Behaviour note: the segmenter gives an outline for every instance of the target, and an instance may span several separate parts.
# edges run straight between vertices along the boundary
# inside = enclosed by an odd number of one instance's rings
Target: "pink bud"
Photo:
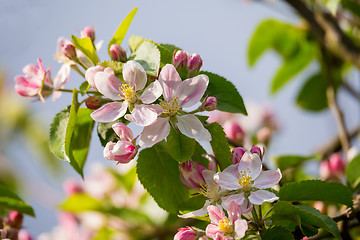
[[[67,179],[63,184],[63,188],[66,194],[69,195],[69,196],[74,194],[83,192],[83,187],[76,181],[72,179]]]
[[[329,161],[329,165],[331,173],[336,174],[340,174],[344,173],[346,167],[345,162],[342,157],[340,153],[335,153],[331,155]]]
[[[115,61],[126,62],[126,58],[127,59],[125,50],[119,45],[117,44],[112,44],[109,51],[110,51],[111,58]]]
[[[187,69],[189,73],[188,74],[188,75],[193,76],[197,74],[200,71],[200,67],[201,69],[203,63],[201,58],[199,54],[195,53],[191,55],[187,63]]]
[[[224,131],[226,135],[226,137],[235,143],[239,144],[242,143],[243,140],[245,136],[245,133],[239,123],[234,121],[226,121],[224,125]]]
[[[89,37],[93,43],[95,39],[95,30],[94,26],[92,27],[86,26],[81,32],[81,34],[80,32],[82,38]]]
[[[175,236],[174,235],[174,240],[193,240],[197,239],[197,233],[192,228],[188,227],[187,228],[183,228],[179,229]]]
[[[95,110],[99,108],[105,104],[109,102],[109,100],[105,99],[100,96],[91,96],[86,99],[85,98],[85,103],[88,109]]]
[[[320,178],[323,180],[327,180],[331,175],[331,173],[329,161],[325,160],[320,163],[319,172]]]
[[[172,63],[175,67],[178,71],[179,70],[185,67],[187,64],[189,56],[188,53],[182,50],[177,50],[179,51],[174,51],[174,53],[172,59]]]
[[[105,68],[103,66],[97,65],[98,66],[91,67],[86,70],[85,74],[85,78],[92,87],[97,90],[94,80],[96,73],[100,72],[104,72]]]
[[[257,146],[253,145],[250,151],[252,154],[256,154],[260,157],[261,161],[263,159],[264,149],[265,148],[261,148]]]
[[[13,228],[20,229],[22,225],[23,219],[23,214],[19,212],[15,211],[11,211],[8,216],[7,219],[7,224]]]
[[[234,148],[232,151],[232,160],[233,164],[235,164],[239,163],[241,159],[245,152],[245,150],[241,147],[236,147],[238,148]]]
[[[104,150],[104,157],[109,160],[119,161],[117,162],[119,163],[127,163],[131,161],[136,155],[137,154],[137,150],[136,148],[131,142],[127,141],[119,141],[116,143],[112,142],[108,142],[105,147]]]
[[[73,60],[77,58],[76,49],[74,45],[70,43],[63,45],[62,51],[63,55],[70,59],[71,60]]]
[[[131,142],[133,139],[133,134],[132,130],[123,123],[116,123],[112,125],[112,127],[115,132],[119,137],[121,141],[127,141]]]
[[[201,185],[205,185],[205,180],[202,174],[202,171],[206,169],[201,163],[192,161],[193,160],[189,160],[187,161],[179,164],[180,175],[180,179],[184,186],[188,188],[193,190],[197,190],[201,189]]]
[[[204,106],[205,111],[212,111],[216,109],[217,105],[217,99],[216,97],[208,96],[204,99],[204,100],[202,104],[203,108]]]
[[[33,239],[29,233],[25,230],[20,230],[18,234],[18,240],[33,240]]]
[[[260,129],[256,134],[257,138],[260,143],[265,143],[266,145],[270,139],[272,135],[272,130],[268,127],[264,127]]]

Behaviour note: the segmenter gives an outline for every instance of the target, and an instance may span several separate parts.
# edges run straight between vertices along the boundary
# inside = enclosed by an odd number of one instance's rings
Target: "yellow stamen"
[[[219,191],[219,187],[218,189],[215,183],[210,184],[208,183],[207,183],[204,185],[201,184],[201,186],[200,193],[204,195],[206,197],[216,202],[216,201],[220,200],[220,197],[218,193]]]
[[[233,231],[233,227],[231,223],[230,223],[228,219],[224,218],[223,219],[219,221],[218,228],[219,226],[220,231],[222,231],[227,234],[231,234]]]
[[[132,103],[136,101],[136,97],[134,88],[137,86],[135,84],[133,89],[130,83],[126,83],[128,84],[124,84],[118,89],[121,91],[123,95],[123,99],[126,100],[127,100]],[[120,93],[119,96],[121,96]]]
[[[242,187],[245,192],[249,191],[251,190],[252,180],[251,176],[248,175],[252,172],[249,169],[248,167],[247,170],[241,171],[240,170],[238,182]]]
[[[165,100],[160,103],[161,108],[165,110],[163,113],[168,114],[170,116],[174,116],[181,108],[178,102],[178,97],[176,97],[174,96],[173,98],[169,100]]]

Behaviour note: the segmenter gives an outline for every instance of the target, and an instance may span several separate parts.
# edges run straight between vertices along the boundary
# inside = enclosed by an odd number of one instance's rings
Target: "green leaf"
[[[198,162],[200,162],[203,166],[207,167],[209,164],[209,160],[201,155],[206,154],[206,152],[202,146],[196,141],[195,142],[194,152],[193,155],[191,157],[192,160]]]
[[[161,208],[171,213],[177,214],[179,210],[188,199],[189,195],[189,191],[182,184],[179,178],[179,169],[178,162],[175,160],[168,154],[166,146],[164,142],[160,142],[152,147],[142,150],[139,155],[137,163],[137,171],[138,177],[143,186],[150,194]]]
[[[247,116],[247,112],[243,100],[241,96],[233,84],[225,79],[225,78],[213,73],[201,71],[200,74],[206,74],[209,78],[209,84],[205,94],[206,95],[217,97],[217,109],[223,111],[234,113],[241,113]]]
[[[359,18],[360,16],[360,3],[356,0],[342,0],[341,3],[342,7],[350,11],[354,14],[358,16]]]
[[[212,123],[205,126],[210,133],[212,137],[212,139],[210,142],[213,151],[218,164],[219,165],[221,170],[225,170],[224,169],[232,164],[232,159],[231,161],[232,156],[225,134],[222,127],[217,123]]]
[[[298,226],[303,229],[303,233],[310,237],[314,232],[308,226],[310,225],[322,228],[333,235],[338,239],[342,239],[341,238],[339,231],[336,224],[329,216],[323,215],[316,209],[312,207],[300,205],[296,206],[286,202],[280,201],[274,205],[274,214],[280,214],[283,216],[288,216],[290,217],[295,214],[299,215],[301,219],[302,226]]]
[[[129,59],[137,61],[145,70],[147,74],[156,77],[158,76],[160,65],[160,52],[157,46],[153,43],[149,41],[143,41],[141,45],[137,47],[135,51],[130,55]]]
[[[327,7],[333,15],[337,15],[336,14],[340,0],[326,0],[326,5]]]
[[[71,41],[77,49],[79,49],[95,66],[99,61],[99,59],[95,48],[90,38],[89,37],[81,38],[77,38],[76,36],[72,35],[71,37]]]
[[[33,208],[22,200],[18,195],[7,187],[3,185],[0,185],[0,210],[7,209],[15,210],[24,214],[26,214],[30,216],[35,217],[35,214]]]
[[[84,193],[85,194],[75,194],[70,196],[59,206],[62,210],[70,212],[77,213],[87,211],[99,211],[102,209],[102,205],[101,201],[98,200]]]
[[[80,92],[83,97],[86,93],[91,87],[87,81],[85,81],[80,85],[79,89],[79,93]]]
[[[306,161],[308,160],[317,158],[318,157],[314,155],[308,156],[304,156],[288,155],[285,155],[281,156],[273,157],[272,159],[280,169],[281,170],[283,170],[292,167],[292,168],[296,168]]]
[[[287,230],[281,227],[276,226],[276,227],[271,228],[262,233],[261,236],[263,240],[276,240],[280,239],[285,240],[293,240],[294,238],[292,234]]]
[[[194,152],[195,146],[195,139],[187,137],[180,132],[178,132],[173,128],[171,128],[170,131],[169,135],[167,137],[167,145],[169,154],[177,161],[181,163],[190,160],[190,159]]]
[[[297,105],[304,109],[312,111],[320,111],[326,109],[328,106],[327,98],[326,93],[326,82],[322,74],[316,74],[309,78],[302,87],[302,88],[299,92],[296,101]]]
[[[139,8],[134,8],[127,16],[122,22],[118,28],[110,41],[108,45],[108,51],[110,55],[110,47],[112,44],[116,44],[121,45],[122,42],[132,21],[138,9]]]
[[[50,126],[50,130],[49,147],[51,152],[58,158],[65,161],[70,161],[65,152],[65,139],[66,129],[68,121],[70,114],[70,107],[67,107],[55,116]]]
[[[345,171],[347,179],[347,181],[354,190],[356,189],[360,182],[360,155],[357,155],[351,162],[350,161],[346,167],[346,171]]]
[[[106,68],[109,67],[113,70],[116,75],[122,74],[122,71],[124,63],[116,61],[110,60],[106,60],[101,62],[97,65],[100,65]]]
[[[295,182],[286,184],[281,188],[279,192],[279,196],[280,200],[285,201],[304,201],[308,200],[313,201],[321,201],[344,204],[352,208],[352,195],[348,188],[340,183],[334,182],[328,182],[317,180],[306,180],[308,181]]]

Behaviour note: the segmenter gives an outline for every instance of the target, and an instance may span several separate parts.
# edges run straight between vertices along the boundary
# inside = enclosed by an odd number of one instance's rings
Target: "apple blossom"
[[[189,55],[186,51],[180,50],[176,51],[175,50],[172,59],[172,63],[178,71],[179,70],[180,70],[186,66],[188,61]]]
[[[199,72],[201,67],[202,67],[203,62],[199,54],[195,53],[189,57],[189,58],[187,62],[188,77],[191,77],[195,75]]]
[[[85,26],[81,32],[80,31],[81,38],[89,37],[93,43],[95,40],[95,30],[94,26],[90,27],[91,26],[86,26],[86,28]]]
[[[117,44],[112,44],[110,47],[109,51],[112,59],[115,61],[126,62],[126,58],[127,59],[125,50],[119,45]]]
[[[197,238],[197,233],[192,228],[188,227],[187,228],[183,228],[179,229],[175,236],[174,235],[174,240],[196,240]]]
[[[187,161],[179,164],[180,175],[180,179],[184,186],[190,189],[195,190],[200,190],[202,185],[205,185],[205,180],[202,174],[202,171],[206,169],[201,163],[190,160]]]

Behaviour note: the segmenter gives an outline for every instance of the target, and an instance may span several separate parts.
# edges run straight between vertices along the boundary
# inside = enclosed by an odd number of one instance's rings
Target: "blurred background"
[[[52,66],[52,70],[55,74],[60,67],[53,57],[56,52],[56,43],[59,36],[70,38],[71,34],[78,35],[85,26],[94,25],[96,32],[96,41],[103,40],[105,45],[99,52],[100,59],[108,59],[106,48],[108,42],[123,19],[135,6],[139,8],[122,45],[128,53],[127,39],[132,35],[143,36],[156,42],[173,44],[191,53],[199,53],[203,60],[203,70],[213,72],[223,76],[234,84],[242,96],[246,105],[253,103],[264,104],[272,109],[280,122],[281,130],[274,138],[266,154],[268,159],[272,156],[287,154],[308,155],[336,134],[336,125],[329,110],[316,113],[304,111],[296,106],[294,100],[299,89],[308,76],[314,74],[315,64],[310,64],[305,71],[276,95],[270,95],[270,81],[282,60],[275,52],[268,52],[250,69],[247,59],[247,50],[249,41],[258,24],[268,17],[297,24],[299,19],[282,1],[199,0],[195,1],[185,0],[181,1],[147,0],[125,1],[126,0],[91,2],[82,0],[74,1],[66,0],[58,2],[39,0],[0,0],[0,30],[1,34],[0,55],[1,82],[0,111],[0,174],[9,182],[17,187],[19,195],[35,209],[36,218],[26,217],[24,227],[35,237],[42,232],[49,232],[57,223],[55,207],[66,197],[61,187],[64,180],[70,178],[81,179],[67,163],[55,159],[47,152],[48,144],[46,140],[50,124],[54,115],[71,103],[71,94],[65,94],[54,103],[49,98],[44,106],[41,102],[19,97],[14,90],[14,76],[22,74],[22,68],[29,63],[36,63],[36,58],[41,58],[46,68]],[[359,123],[360,113],[355,101],[341,90],[338,99],[344,112],[347,125],[350,129]],[[116,165],[103,157],[103,149],[94,133],[85,171],[85,178],[92,165],[97,162],[103,165]],[[72,70],[69,82],[64,86],[70,89],[78,86],[84,80]],[[356,89],[360,89],[359,72],[352,71],[349,78]],[[124,167],[118,164],[117,168]]]

